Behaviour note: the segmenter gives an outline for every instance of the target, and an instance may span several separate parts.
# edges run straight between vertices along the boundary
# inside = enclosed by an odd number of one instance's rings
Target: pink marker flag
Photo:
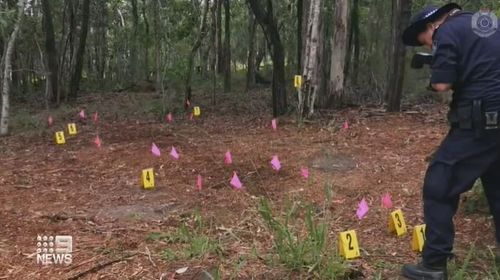
[[[195,119],[193,117],[193,113],[191,113],[189,119],[191,120]]]
[[[52,116],[49,116],[47,120],[48,125],[50,128],[53,124],[53,120]]]
[[[196,186],[198,191],[201,191],[202,189],[202,177],[201,175],[197,175],[197,179]]]
[[[277,130],[277,120],[274,118],[273,118],[271,123],[272,127],[273,130]]]
[[[86,117],[85,112],[86,111],[82,110],[79,112],[79,116],[81,119],[85,119]]]
[[[343,125],[343,129],[349,129],[349,124],[347,120],[346,120]]]
[[[361,220],[368,212],[369,208],[367,203],[365,199],[363,198],[361,202],[359,204],[356,214],[358,218],[359,219]]]
[[[225,153],[225,164],[229,164],[228,165],[232,164],[232,156],[229,150]]]
[[[95,112],[93,115],[93,122],[96,123],[98,122],[98,112]]]
[[[173,117],[172,113],[168,113],[166,117],[166,121],[169,123],[173,122]]]
[[[161,156],[161,154],[160,150],[155,143],[152,143],[151,151],[154,156],[159,157]]]
[[[230,183],[233,187],[237,189],[241,189],[242,188],[242,184],[236,173],[237,172],[233,172],[233,176],[230,182]]]
[[[101,148],[101,144],[102,144],[101,140],[98,135],[97,135],[94,141],[94,144],[99,148]]]
[[[272,168],[277,171],[279,171],[281,168],[281,164],[279,160],[277,155],[273,156],[273,157],[271,161]]]
[[[305,178],[307,179],[309,176],[309,171],[307,167],[302,167],[301,170],[301,175]]]
[[[170,156],[175,159],[178,160],[180,156],[179,155],[175,148],[175,147],[172,146],[171,153],[170,151]]]
[[[385,194],[382,198],[382,206],[385,208],[389,209],[393,207],[393,205],[391,197],[389,193]]]

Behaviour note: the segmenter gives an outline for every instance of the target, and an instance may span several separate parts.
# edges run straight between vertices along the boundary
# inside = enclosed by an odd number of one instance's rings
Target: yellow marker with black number
[[[65,144],[65,140],[64,131],[59,131],[55,133],[55,137],[56,143],[60,145]]]
[[[199,117],[201,114],[201,112],[200,107],[196,106],[194,107],[193,108],[193,114],[195,117]]]
[[[360,252],[357,238],[356,233],[354,230],[349,230],[351,231],[347,231],[340,233],[339,240],[339,254],[342,256],[346,259],[352,259],[356,258],[360,256]]]
[[[154,179],[154,173],[153,168],[148,168],[150,169],[144,169],[142,172],[142,182],[144,189],[149,189],[154,188],[155,184]]]
[[[390,232],[394,232],[398,235],[396,236],[401,236],[407,233],[407,229],[403,214],[400,208],[397,210],[392,212],[389,217],[389,230]]]
[[[77,130],[76,125],[75,123],[69,123],[68,126],[68,134],[71,135],[75,135],[77,134]]]
[[[425,234],[426,226],[424,223],[423,225],[419,225],[414,227],[412,241],[412,250],[419,252],[422,252],[425,242]]]
[[[300,88],[302,85],[302,76],[300,75],[295,75],[294,78],[294,87],[296,88]]]

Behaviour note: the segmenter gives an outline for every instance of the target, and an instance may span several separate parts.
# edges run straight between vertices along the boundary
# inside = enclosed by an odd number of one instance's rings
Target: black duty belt
[[[492,130],[499,129],[500,125],[499,121],[499,111],[483,111],[482,100],[473,100],[471,105],[459,106],[451,109],[448,118],[450,123],[452,127],[463,129],[474,129],[477,137],[481,136],[484,130]]]

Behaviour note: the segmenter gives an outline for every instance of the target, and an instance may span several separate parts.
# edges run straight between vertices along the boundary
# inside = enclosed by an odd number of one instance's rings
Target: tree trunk
[[[202,20],[201,20],[199,33],[197,39],[192,48],[188,60],[188,67],[186,75],[185,90],[185,104],[191,101],[191,82],[193,69],[194,58],[198,49],[201,45],[203,39],[206,33],[207,23],[206,25],[209,6],[208,0],[204,0],[203,6],[204,5],[203,9]]]
[[[249,3],[259,24],[262,28],[267,39],[271,54],[273,63],[272,102],[273,100],[273,116],[276,117],[285,113],[287,108],[286,88],[285,77],[284,50],[277,25],[274,17],[272,0],[266,0],[267,8],[264,8],[260,0],[248,0]]]
[[[256,21],[254,15],[249,8],[248,22],[249,26],[248,25],[249,30],[248,43],[248,53],[247,68],[246,91],[248,91],[255,87],[255,77],[256,73],[255,60],[255,47]]]
[[[145,39],[144,41],[144,47],[143,45],[144,53],[144,76],[146,80],[149,80],[150,76],[149,67],[149,47]],[[149,23],[147,18],[146,9],[146,0],[143,0],[142,14],[144,22],[146,34],[146,38],[149,38]]]
[[[218,0],[214,0],[214,3],[212,4],[211,19],[210,45],[211,49],[210,62],[210,70],[212,74],[212,90],[211,103],[215,108],[216,102],[216,96],[217,74],[217,67],[216,67],[218,51],[216,42],[217,30],[217,12]]]
[[[130,56],[129,71],[131,78],[129,81],[131,83],[135,83],[137,80],[138,68],[139,67],[138,62],[138,51],[139,47],[138,46],[139,42],[138,38],[139,32],[139,17],[137,0],[131,0],[132,12],[133,34],[130,46]]]
[[[351,35],[353,39],[352,45],[353,55],[353,63],[351,79],[354,86],[358,84],[359,67],[360,51],[360,43],[359,36],[360,38],[359,19],[359,0],[353,0],[353,9],[351,23],[352,28],[351,29]]]
[[[160,35],[162,31],[160,25],[160,16],[159,5],[158,0],[153,0],[153,8],[154,12],[153,21],[154,29],[155,51],[155,71],[156,81],[155,86],[158,93],[162,92],[163,87],[162,83],[161,56],[161,37]]]
[[[411,0],[392,0],[392,17],[391,52],[392,54],[388,69],[388,82],[386,94],[387,110],[391,112],[399,111],[400,109],[405,67],[405,56],[406,52],[401,37],[404,27],[408,25],[411,9]]]
[[[47,97],[55,102],[57,97],[58,77],[57,50],[56,52],[54,29],[52,19],[52,14],[49,0],[42,0],[42,6],[44,15],[43,20],[45,32],[45,46],[47,63],[49,72],[48,74],[47,80],[50,84],[48,86],[51,90],[50,95],[52,95]]]
[[[25,4],[25,0],[18,0],[18,10],[17,19],[15,24],[14,29],[8,41],[5,53],[4,60],[4,64],[2,85],[2,104],[0,122],[0,136],[4,136],[9,133],[10,103],[9,96],[10,98],[10,87],[12,71],[12,58],[14,50],[15,44],[19,31],[23,17],[24,8]]]
[[[322,57],[322,48],[319,46],[323,43],[320,39],[321,14],[322,0],[310,0],[310,6],[308,10],[309,12],[307,19],[307,29],[304,53],[304,68],[302,72],[302,75],[304,79],[304,86],[298,91],[298,107],[299,119],[303,119],[306,110],[309,117],[314,113],[314,106],[320,84],[320,61]]]
[[[230,19],[231,18],[230,11],[230,5],[229,0],[224,0],[225,20],[225,28],[224,32],[225,36],[224,43],[224,92],[231,92],[231,53],[230,36],[231,32]]]
[[[296,29],[297,39],[297,73],[301,73],[302,71],[302,48],[303,20],[303,0],[297,0],[297,25]]]
[[[61,37],[58,48],[59,52],[58,65],[58,78],[59,76],[58,83],[57,88],[58,88],[56,96],[56,104],[60,106],[61,97],[62,93],[67,93],[65,81],[67,76],[66,71],[67,67],[66,66],[67,51],[71,33],[66,31],[67,24],[66,23],[67,13],[72,7],[71,1],[64,0],[64,6],[61,19],[61,27],[62,25]]]
[[[216,15],[216,40],[217,56],[216,61],[217,59],[217,73],[220,73],[219,74],[223,72],[224,64],[223,57],[224,51],[222,45],[222,4],[224,0],[213,0],[217,2]]]
[[[326,99],[323,100],[322,105],[326,107],[340,106],[343,100],[345,80],[345,69],[347,57],[348,39],[348,26],[349,4],[347,0],[338,0],[334,2],[334,27],[332,39],[331,56],[330,71],[330,75]]]
[[[78,48],[76,52],[75,65],[70,84],[70,95],[71,99],[76,100],[78,96],[78,92],[80,83],[83,66],[83,61],[86,44],[88,30],[90,10],[90,0],[84,0],[83,5],[81,32],[79,40]]]
[[[103,88],[105,84],[106,72],[106,61],[108,60],[107,55],[108,55],[107,48],[107,35],[106,35],[108,27],[107,28],[108,16],[107,7],[106,3],[102,1],[98,1],[98,9],[100,14],[97,20],[97,32],[96,37],[97,35],[96,56],[96,64],[97,74],[99,82],[100,87]]]

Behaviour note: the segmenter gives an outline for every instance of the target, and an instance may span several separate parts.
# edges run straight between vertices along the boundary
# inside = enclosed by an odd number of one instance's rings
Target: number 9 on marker
[[[356,258],[360,256],[360,252],[357,238],[356,233],[354,230],[349,230],[351,231],[347,231],[340,233],[339,242],[339,254],[345,258],[346,259],[352,259]]]
[[[144,189],[147,189],[154,188],[154,173],[153,168],[148,168],[150,169],[146,169],[142,170],[142,182]]]

